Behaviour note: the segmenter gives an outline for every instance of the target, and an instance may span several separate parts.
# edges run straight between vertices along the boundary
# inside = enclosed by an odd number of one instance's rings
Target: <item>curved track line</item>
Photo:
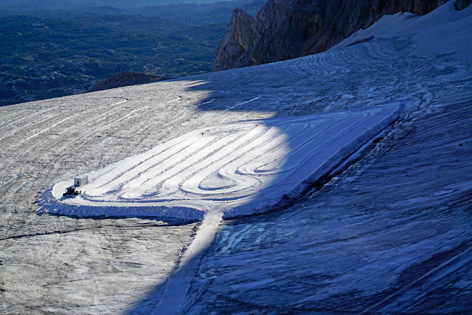
[[[126,214],[126,207],[142,207],[146,214],[173,216],[173,209],[178,209],[176,216],[181,216],[184,208],[193,208],[199,213],[211,211],[233,216],[249,214],[262,211],[273,206],[285,196],[295,194],[324,174],[342,159],[351,154],[399,116],[399,104],[380,107],[299,117],[276,118],[263,121],[257,120],[216,126],[194,131],[156,147],[142,154],[123,160],[98,171],[88,174],[90,183],[80,188],[82,194],[74,198],[63,198],[62,194],[72,181],[61,182],[55,186],[48,201],[56,213],[67,214],[70,208],[76,216],[78,212],[86,216],[88,212],[102,215]]]

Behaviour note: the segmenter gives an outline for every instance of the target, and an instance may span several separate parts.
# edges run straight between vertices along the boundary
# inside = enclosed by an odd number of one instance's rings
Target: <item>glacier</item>
[[[387,17],[325,53],[278,63],[183,78],[169,81],[9,106],[0,108],[0,276],[0,313],[43,313],[97,314],[112,313],[146,314],[167,312],[194,314],[219,313],[257,314],[304,313],[335,314],[424,313],[466,313],[470,310],[472,233],[470,228],[472,179],[472,83],[471,34],[472,10],[455,11],[450,1],[429,15],[419,17],[406,14]],[[147,157],[159,160],[162,149],[180,140],[192,146],[192,139],[209,143],[222,138],[217,128],[227,128],[237,138],[253,127],[278,135],[276,149],[282,155],[269,156],[243,169],[256,178],[254,165],[268,165],[257,170],[267,178],[254,190],[243,190],[228,204],[215,197],[218,189],[235,188],[239,182],[216,167],[189,182],[188,206],[170,220],[148,205],[137,207],[136,202],[175,202],[159,199],[163,190],[177,196],[185,190],[174,189],[196,173],[191,170],[174,185],[145,185],[144,171],[159,173],[161,169],[148,167],[134,175],[123,170],[144,166]],[[326,164],[321,173],[329,175],[320,187],[311,187],[314,168],[295,176],[297,184],[309,178],[302,186],[278,187],[285,169],[316,151],[302,149],[291,155],[301,128],[316,130],[316,122],[365,113],[373,109],[390,111],[386,120],[333,163]],[[93,179],[81,198],[60,201],[62,190],[76,174],[89,174]],[[181,215],[199,211],[208,213],[201,222]],[[292,202],[285,204],[271,197],[294,193]],[[240,217],[269,210],[264,205],[276,205],[270,212]]]

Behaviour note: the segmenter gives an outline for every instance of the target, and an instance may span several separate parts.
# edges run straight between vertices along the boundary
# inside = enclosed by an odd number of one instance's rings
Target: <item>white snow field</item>
[[[449,2],[426,17],[402,15],[385,18],[392,27],[374,26],[355,35],[349,46],[290,61],[23,104],[0,107],[0,314],[219,314],[223,313],[256,314],[406,314],[468,314],[472,308],[472,199],[472,60],[467,53],[471,48],[472,8],[459,12]],[[89,174],[92,179],[79,198],[62,199],[63,187],[80,174]],[[243,215],[268,210],[272,204],[284,206],[252,217]],[[167,158],[172,150],[189,153]],[[233,220],[222,220],[223,211]],[[303,198],[285,201],[301,193]],[[164,201],[164,193],[173,198]]]
[[[409,36],[414,40],[415,46],[427,51],[433,52],[437,54],[450,54],[457,58],[469,60],[472,59],[472,53],[469,42],[472,42],[472,32],[470,32],[470,19],[472,7],[469,7],[461,11],[454,10],[454,1],[450,1],[429,14],[424,16],[420,16],[409,13],[399,13],[382,17],[379,21],[367,29],[362,29],[329,50],[336,50],[361,42],[375,38],[392,38]]]
[[[200,220],[205,212],[220,212],[228,217],[254,214],[269,209],[280,202],[285,195],[293,199],[312,183],[328,173],[395,121],[399,115],[399,104],[379,107],[297,117],[274,118],[266,120],[256,120],[213,126],[194,131],[164,143],[146,152],[113,164],[98,171],[85,174],[89,179],[88,184],[78,187],[82,193],[76,197],[63,197],[66,188],[74,184],[72,179],[57,184],[43,198],[47,200],[43,206],[44,212],[77,216],[128,216],[175,217],[179,219]]]

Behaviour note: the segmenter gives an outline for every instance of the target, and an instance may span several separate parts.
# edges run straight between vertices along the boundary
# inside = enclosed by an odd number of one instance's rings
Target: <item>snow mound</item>
[[[472,38],[472,5],[461,11],[457,11],[454,6],[454,1],[450,1],[424,16],[420,16],[409,13],[399,13],[392,15],[387,15],[368,28],[357,32],[330,49],[335,50],[367,41],[377,38],[389,38],[406,36],[411,38],[418,48],[437,54],[453,54],[453,56],[462,59],[472,59],[472,52],[471,48]]]
[[[401,105],[396,104],[371,108],[306,116],[249,121],[221,125],[194,131],[157,146],[147,152],[128,158],[99,170],[88,174],[89,183],[78,188],[82,193],[76,197],[63,197],[64,190],[73,184],[73,179],[57,184],[44,194],[41,203],[43,212],[84,217],[91,216],[114,216],[167,217],[189,220],[201,220],[206,212],[218,212],[224,214],[226,218],[263,212],[278,204],[285,198],[294,198],[311,184],[337,167],[341,162],[354,153],[398,118]]]

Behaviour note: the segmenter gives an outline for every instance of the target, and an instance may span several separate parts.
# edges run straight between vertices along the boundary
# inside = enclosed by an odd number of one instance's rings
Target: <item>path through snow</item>
[[[208,213],[205,217],[200,225],[199,230],[191,244],[187,249],[182,257],[178,271],[172,277],[167,284],[164,294],[159,303],[153,311],[152,315],[165,314],[179,314],[187,301],[186,297],[195,274],[198,268],[200,260],[213,240],[219,228],[222,218],[222,213]]]

